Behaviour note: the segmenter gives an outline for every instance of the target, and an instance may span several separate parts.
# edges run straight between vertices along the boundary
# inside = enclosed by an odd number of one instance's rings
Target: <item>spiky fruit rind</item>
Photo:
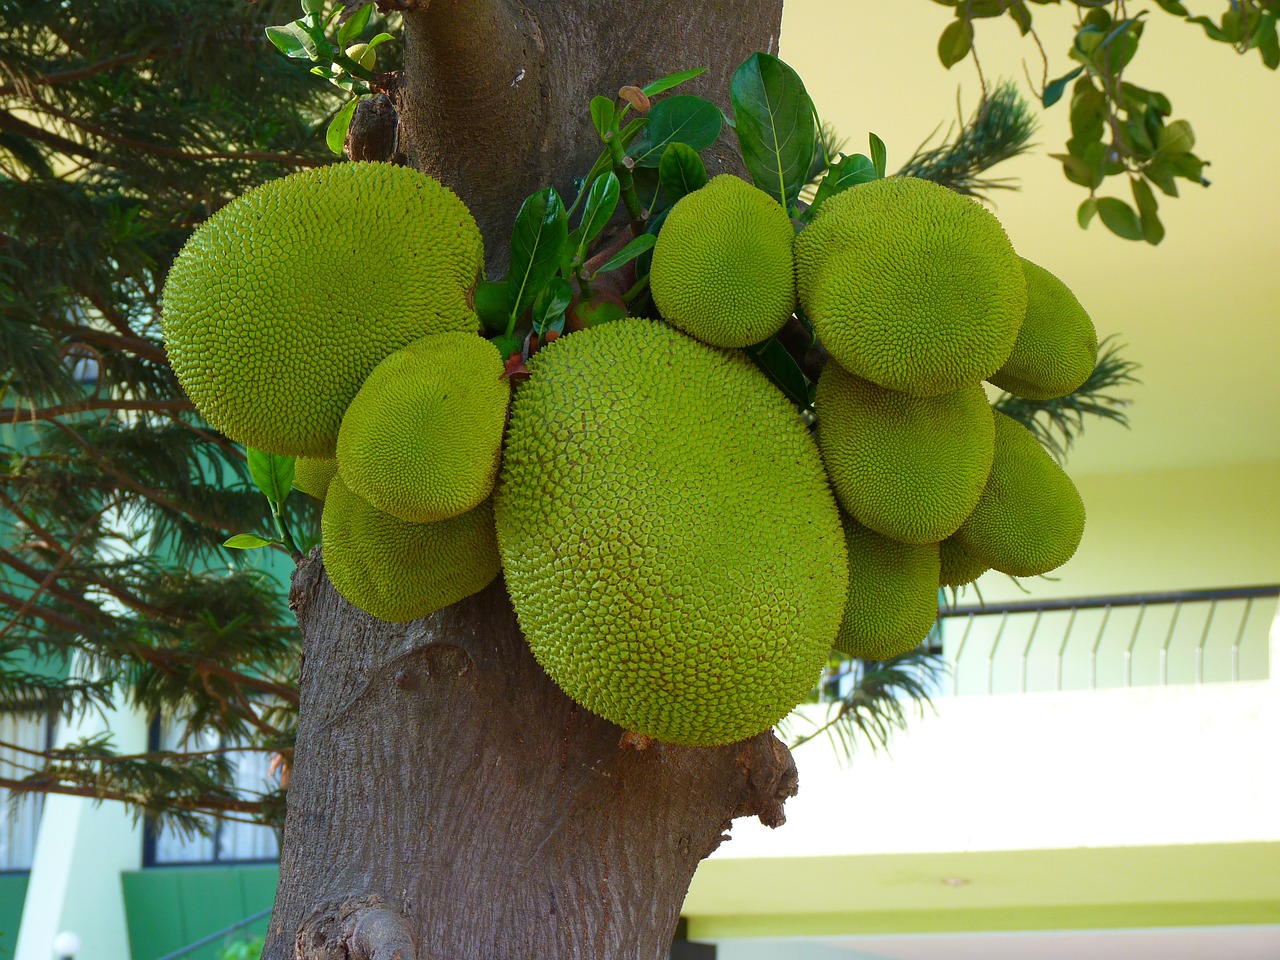
[[[326,498],[328,488],[338,469],[337,458],[316,458],[300,457],[296,459],[293,487],[321,501]]]
[[[342,163],[297,173],[265,184],[223,207],[196,230],[174,262],[164,289],[163,327],[167,353],[182,386],[206,420],[235,440],[274,454],[332,457],[342,414],[369,373],[385,356],[431,333],[478,330],[478,321],[467,302],[483,264],[482,242],[475,221],[460,200],[440,183],[407,167],[378,163]]]
[[[374,369],[346,411],[338,437],[337,458],[345,485],[375,507],[402,520],[418,523],[436,522],[468,512],[489,497],[496,479],[510,391],[509,381],[503,378],[504,360],[493,343],[471,333],[446,333],[427,337],[387,357]]]
[[[577,703],[624,728],[668,742],[703,746],[736,742],[769,728],[808,693],[823,667],[841,621],[848,573],[841,523],[815,445],[797,411],[744,356],[704,345],[664,324],[631,318],[577,332],[540,351],[530,363],[532,377],[515,395],[495,503],[507,587],[533,653],[553,680]]]
[[[841,654],[879,661],[900,655],[920,645],[935,624],[938,607],[939,549],[936,543],[919,545],[905,544],[883,536],[845,516],[844,525],[850,572],[849,596],[835,647]]]
[[[986,489],[973,512],[956,533],[956,540],[972,559],[1013,576],[1038,576],[1062,565],[1072,557],[1082,537],[1085,521],[1084,503],[1069,477],[1022,424],[997,411],[995,415],[996,438],[995,457]]]
[[[665,320],[705,343],[721,347],[741,347],[764,341],[782,327],[795,308],[795,287],[792,254],[794,231],[786,211],[775,199],[737,177],[725,173],[680,199],[669,212],[654,249],[650,285],[655,304]]]
[[[1064,396],[1078,390],[1093,372],[1098,352],[1097,334],[1091,319],[1069,288],[1050,272],[1022,258],[1028,293],[1027,313],[1010,357],[997,373],[989,378],[991,383],[1016,396],[1034,400],[1045,400]]]
[[[955,536],[945,539],[939,544],[941,565],[939,579],[939,586],[952,587],[964,586],[977,580],[989,567],[970,557],[960,545]]]
[[[993,413],[980,386],[975,384],[935,397],[915,397],[882,388],[844,370],[837,363],[827,363],[819,377],[815,405],[818,418],[818,438],[826,468],[841,506],[858,521],[887,537],[913,544],[935,543],[954,533],[976,505],[984,489],[994,453]]]
[[[330,483],[322,518],[324,567],[335,588],[349,602],[374,616],[390,622],[403,622],[423,617],[478,592],[492,581],[500,569],[493,519],[492,499],[469,512],[437,523],[412,524],[383,513],[349,491],[338,474]]]
[[[814,222],[795,239],[799,301],[831,356],[848,370],[883,387],[919,396],[936,396],[994,375],[1009,357],[1026,309],[1026,286],[1019,260],[998,220],[976,202],[925,180],[894,177],[855,186],[824,202]]]

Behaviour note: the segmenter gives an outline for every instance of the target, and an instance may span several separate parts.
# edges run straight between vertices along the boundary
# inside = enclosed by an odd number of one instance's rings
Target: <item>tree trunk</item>
[[[393,626],[365,615],[338,597],[315,554],[296,571],[292,600],[305,640],[297,739],[275,907],[264,960],[579,960],[656,960],[665,957],[694,868],[721,842],[732,818],[753,815],[772,826],[783,822],[782,804],[796,789],[795,768],[785,747],[770,732],[729,748],[695,749],[660,744],[627,733],[570,702],[538,667],[521,636],[501,578],[481,593],[423,620]],[[731,71],[754,50],[776,48],[782,0],[651,0],[643,5],[600,0],[434,0],[406,13],[406,64],[398,99],[402,134],[411,162],[452,186],[472,209],[485,235],[491,273],[504,269],[509,228],[522,199],[549,182],[572,196],[571,178],[585,173],[600,149],[586,109],[591,97],[697,65],[711,68],[689,90],[726,104]],[[728,164],[728,146],[707,156],[709,173]]]

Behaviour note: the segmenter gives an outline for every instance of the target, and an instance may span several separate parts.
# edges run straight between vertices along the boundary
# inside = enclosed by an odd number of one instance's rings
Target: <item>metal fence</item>
[[[992,693],[1144,686],[1266,679],[1270,674],[1268,634],[1280,594],[1280,585],[943,607],[940,611],[941,642],[938,648],[951,671],[945,694]]]

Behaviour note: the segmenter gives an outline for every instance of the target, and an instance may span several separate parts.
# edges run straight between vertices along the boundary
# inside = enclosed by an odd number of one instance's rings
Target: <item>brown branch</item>
[[[52,611],[47,608],[39,608],[31,612],[36,616],[52,626],[60,627],[68,632],[78,634],[90,633],[93,629],[92,625],[80,622]],[[14,610],[21,610],[24,604],[23,600],[6,593],[0,593],[0,605],[6,606]]]
[[[28,564],[9,551],[0,547],[0,561],[36,584],[44,584],[47,572]],[[102,611],[91,603],[78,596],[52,584],[46,584],[44,589],[72,607],[95,618],[102,617]],[[19,608],[19,616],[26,611]]]
[[[180,47],[176,46],[168,49],[123,54],[92,63],[73,69],[65,70],[33,77],[23,77],[18,82],[0,86],[0,96],[21,95],[33,87],[42,86],[53,86],[76,82],[119,67],[172,55],[180,51]]]
[[[118,763],[141,761],[157,762],[158,760],[171,759],[182,762],[212,756],[218,756],[234,752],[255,752],[278,753],[287,752],[288,748],[251,745],[234,745],[221,748],[199,751],[182,751],[166,750],[126,755],[96,755],[84,758],[95,762]],[[0,749],[17,752],[50,760],[60,760],[58,754],[68,752],[66,748],[55,748],[47,750],[36,750],[0,740]]]
[[[96,161],[99,157],[99,151],[19,119],[7,112],[0,112],[0,130],[8,129],[28,138],[44,144],[66,154],[78,156],[90,161]]]
[[[49,778],[35,781],[19,781],[0,777],[0,787],[18,793],[52,793],[101,800],[114,800],[141,806],[144,802],[142,798],[123,791],[66,785]],[[205,797],[198,800],[185,800],[173,798],[168,802],[174,807],[191,812],[205,812],[216,814],[220,812],[252,814],[261,814],[265,806],[265,801],[247,801],[224,798]]]
[[[207,675],[219,676],[238,687],[243,687],[275,696],[292,706],[298,706],[298,694],[295,688],[269,680],[250,676],[203,659],[199,660],[184,652],[140,645],[130,650],[131,654],[150,665],[166,671],[173,675],[176,670],[184,667],[192,670],[203,679]],[[272,730],[273,735],[280,733]]]

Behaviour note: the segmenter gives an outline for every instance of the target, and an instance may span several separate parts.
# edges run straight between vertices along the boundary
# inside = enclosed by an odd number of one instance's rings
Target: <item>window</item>
[[[43,805],[43,795],[28,794],[18,799],[15,807],[10,791],[0,788],[0,872],[23,871],[30,869],[34,856],[37,830]],[[33,766],[39,766],[39,760],[2,744],[8,744],[29,750],[46,750],[50,744],[51,725],[47,719],[0,713],[0,778],[15,780],[24,778]]]

